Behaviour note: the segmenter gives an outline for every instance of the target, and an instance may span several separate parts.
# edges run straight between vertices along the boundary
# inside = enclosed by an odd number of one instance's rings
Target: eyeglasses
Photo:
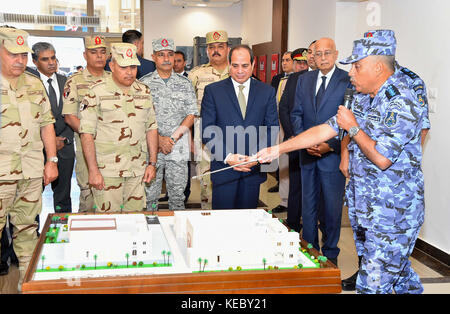
[[[334,51],[330,51],[328,50],[324,52],[319,51],[315,52],[314,56],[320,58],[324,55],[326,58],[334,54]]]

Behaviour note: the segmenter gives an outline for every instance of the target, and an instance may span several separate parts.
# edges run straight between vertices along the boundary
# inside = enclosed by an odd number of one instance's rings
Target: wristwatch
[[[350,137],[351,138],[352,138],[361,130],[360,127],[356,126],[354,126],[350,128],[348,133]]]
[[[171,136],[170,135],[170,139],[175,143],[178,142]]]
[[[150,162],[147,164],[155,167],[156,167],[156,162]]]
[[[53,157],[48,158],[49,161],[56,163],[58,163],[58,157],[55,156]]]

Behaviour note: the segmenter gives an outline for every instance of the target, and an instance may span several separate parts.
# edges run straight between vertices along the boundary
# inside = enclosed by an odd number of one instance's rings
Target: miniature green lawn
[[[36,272],[58,272],[79,271],[95,270],[116,269],[123,269],[130,268],[128,269],[147,268],[169,267],[172,267],[172,264],[155,264],[157,265],[151,264],[145,264],[141,266],[137,265],[133,266],[134,265],[130,265],[127,267],[126,265],[108,266],[87,267],[81,268],[71,267],[73,268],[65,268],[65,267],[61,269],[57,268],[43,269],[37,269]]]

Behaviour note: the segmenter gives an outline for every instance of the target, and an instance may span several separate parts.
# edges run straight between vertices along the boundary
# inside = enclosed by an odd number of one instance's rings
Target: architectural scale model
[[[234,271],[306,268],[319,268],[321,260],[309,255],[305,249],[301,249],[299,243],[299,234],[288,230],[279,220],[263,209],[249,210],[185,211],[176,211],[173,216],[157,216],[145,214],[67,215],[63,218],[54,216],[45,236],[33,280],[65,279],[110,276],[123,276],[224,271]]]
[[[291,267],[305,261],[300,259],[301,253],[299,247],[299,233],[290,231],[276,218],[264,210],[221,210],[208,212],[174,212],[175,219],[174,228],[176,237],[182,239],[187,249],[186,260],[189,267],[193,268],[198,265],[200,259],[208,260],[208,269],[226,269],[230,267],[253,268],[264,268],[264,264],[282,267]]]

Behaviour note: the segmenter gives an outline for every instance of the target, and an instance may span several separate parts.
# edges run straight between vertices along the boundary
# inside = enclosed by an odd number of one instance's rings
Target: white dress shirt
[[[250,88],[251,78],[250,78],[245,82],[242,84],[241,84],[237,82],[232,78],[231,78],[236,95],[237,99],[238,98],[239,92],[239,87],[240,85],[244,85],[245,86],[242,92],[243,92],[247,105],[248,103],[249,92]],[[227,161],[230,155],[232,155],[230,152],[226,157],[224,161],[225,164],[227,164]]]
[[[57,105],[59,105],[60,96],[60,92],[58,84],[57,77],[55,73],[50,77],[48,77],[40,72],[41,71],[38,71],[40,78],[44,85],[48,95],[49,93],[49,86],[48,79],[51,78],[52,80],[52,85],[55,91],[57,101]]]
[[[246,87],[243,89],[243,93],[245,97],[246,101],[247,104],[248,102],[249,92],[250,88],[251,78],[250,78],[245,82],[242,84],[241,84],[237,82],[232,78],[231,78],[236,95],[237,99],[238,98],[239,92],[239,87],[240,85],[244,85]]]
[[[324,76],[320,70],[319,69],[317,82],[316,89],[316,95],[319,90],[322,83],[322,76]],[[336,66],[334,66],[331,71],[326,74],[325,76],[327,77],[325,85],[325,89],[326,89],[336,68]]]

